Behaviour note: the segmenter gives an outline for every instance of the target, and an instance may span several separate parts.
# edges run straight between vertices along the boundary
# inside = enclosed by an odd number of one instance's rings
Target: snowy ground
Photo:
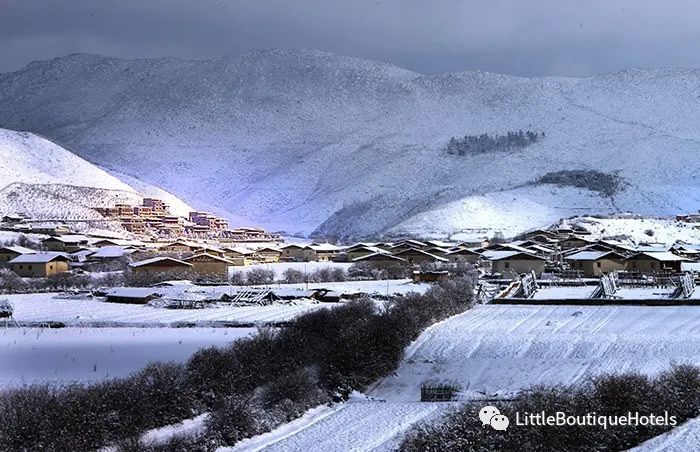
[[[652,373],[667,369],[671,363],[700,363],[700,308],[684,306],[664,307],[622,306],[528,306],[480,305],[468,312],[437,324],[425,331],[406,351],[405,358],[396,373],[380,381],[368,394],[385,402],[347,403],[342,408],[302,422],[290,431],[281,430],[266,437],[256,439],[254,450],[293,450],[356,451],[387,450],[399,444],[404,433],[417,422],[436,418],[449,404],[419,403],[421,383],[425,381],[447,381],[461,383],[464,398],[500,397],[540,383],[575,383],[592,374],[633,370]],[[692,435],[696,445],[698,433],[688,427],[679,444]],[[657,447],[643,450],[661,450]]]
[[[630,450],[629,452],[654,452],[658,451],[671,452],[684,452],[700,450],[700,418],[695,418],[685,423],[662,435],[653,438]]]
[[[202,309],[188,310],[158,308],[145,305],[107,303],[98,298],[70,298],[57,294],[20,294],[1,296],[11,302],[15,309],[15,319],[20,323],[61,322],[70,326],[168,326],[186,323],[195,323],[202,326],[225,322],[247,324],[263,324],[289,320],[301,314],[315,310],[338,306],[338,303],[319,303],[311,301],[297,301],[286,303],[278,303],[267,306],[242,306],[216,305]],[[327,288],[342,293],[354,293],[359,292],[385,294],[416,292],[424,292],[430,286],[426,284],[414,284],[407,280],[391,280],[389,281],[364,281],[308,284],[309,288]],[[175,298],[196,296],[217,297],[238,289],[234,286],[211,286],[179,285],[175,287],[167,287],[158,290]],[[305,288],[307,284],[291,284],[289,285],[272,285],[265,287]]]
[[[35,324],[47,322],[61,322],[69,326],[170,326],[185,323],[194,323],[203,326],[210,324],[225,322],[245,324],[264,324],[288,320],[300,314],[334,306],[334,303],[326,303],[300,302],[296,304],[275,304],[267,306],[250,306],[238,307],[222,305],[193,310],[159,308],[143,305],[107,303],[98,299],[72,299],[56,298],[54,294],[6,295],[15,308],[15,319],[21,324]]]
[[[251,269],[260,268],[269,269],[275,271],[275,279],[282,279],[284,272],[288,269],[292,269],[307,273],[311,273],[319,269],[331,268],[329,269],[339,268],[347,271],[353,264],[352,263],[332,262],[314,262],[287,262],[263,264],[256,264],[244,267],[232,267],[232,271],[239,271],[245,274]]]
[[[357,402],[352,401],[332,409],[323,410],[317,415],[313,415],[301,420],[303,425],[286,425],[274,431],[242,443],[236,447],[220,449],[219,452],[228,451],[254,451],[263,450],[267,452],[322,451],[386,451],[395,450],[399,438],[415,423],[437,415],[450,405],[435,403],[403,403]]]
[[[592,233],[592,239],[600,239],[605,237],[626,236],[636,243],[673,243],[678,240],[688,243],[700,243],[700,229],[693,224],[680,222],[672,218],[656,218],[627,215],[620,215],[615,217],[607,218],[581,217],[562,221],[563,225],[580,226]]]
[[[142,368],[151,361],[168,361],[185,362],[196,350],[213,345],[224,345],[238,338],[254,334],[257,330],[253,328],[73,328],[50,329],[30,328],[0,328],[0,387],[17,386],[26,383],[47,382],[64,383],[77,381],[90,382],[108,378],[125,376]]]
[[[372,396],[399,402],[419,401],[420,385],[424,380],[458,382],[465,391],[465,398],[477,397],[481,394],[506,395],[539,383],[574,383],[592,374],[633,370],[654,373],[668,368],[672,362],[700,364],[700,308],[685,306],[663,307],[622,306],[523,306],[481,305],[422,334],[410,357],[404,360],[395,377],[388,377],[371,392]]]

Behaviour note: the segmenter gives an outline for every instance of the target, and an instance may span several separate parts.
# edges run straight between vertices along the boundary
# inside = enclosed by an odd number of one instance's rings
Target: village
[[[533,301],[543,299],[597,299],[618,300],[625,297],[625,292],[616,293],[620,286],[639,287],[625,298],[643,300],[660,298],[651,288],[668,287],[670,293],[661,298],[692,299],[696,273],[700,268],[700,244],[679,242],[671,243],[643,242],[639,243],[595,237],[586,229],[560,226],[530,231],[510,240],[497,237],[458,242],[405,238],[391,242],[365,242],[345,244],[320,243],[285,243],[281,236],[256,228],[229,228],[226,220],[206,212],[190,212],[189,220],[169,214],[169,207],[159,199],[145,198],[141,206],[118,205],[99,210],[104,216],[119,221],[131,238],[72,232],[64,225],[38,229],[30,224],[32,220],[18,213],[3,216],[0,229],[34,237],[34,241],[27,239],[10,241],[0,248],[0,266],[25,281],[48,279],[61,275],[70,289],[68,275],[110,275],[100,293],[110,290],[119,295],[116,286],[149,287],[168,281],[184,281],[212,286],[313,282],[317,284],[350,279],[408,279],[417,282],[434,282],[470,271],[477,278],[480,295],[484,300],[523,299]],[[153,298],[154,291],[142,291],[144,297],[111,296],[108,300],[145,304]],[[676,222],[695,224],[700,214],[677,215]],[[250,295],[257,302],[282,298],[269,293]],[[326,273],[317,270],[317,265],[327,265]],[[12,292],[16,287],[2,287],[3,292]]]

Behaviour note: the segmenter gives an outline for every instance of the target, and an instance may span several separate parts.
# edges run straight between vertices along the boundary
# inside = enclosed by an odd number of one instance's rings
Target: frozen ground
[[[73,328],[50,329],[29,328],[0,328],[0,386],[4,387],[41,382],[65,383],[78,381],[90,382],[108,378],[125,376],[142,368],[151,361],[170,361],[185,362],[196,350],[213,345],[224,345],[238,338],[247,336],[256,332],[255,328]]]

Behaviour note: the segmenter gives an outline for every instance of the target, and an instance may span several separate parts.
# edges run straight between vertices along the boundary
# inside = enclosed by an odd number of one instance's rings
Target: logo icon
[[[509,420],[506,415],[501,414],[499,410],[493,406],[485,406],[480,410],[479,414],[479,418],[482,422],[482,425],[489,425],[496,430],[502,431],[506,430],[509,424]]]

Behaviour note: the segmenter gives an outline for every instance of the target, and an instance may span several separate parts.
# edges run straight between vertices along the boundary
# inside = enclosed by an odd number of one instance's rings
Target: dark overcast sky
[[[423,73],[477,69],[517,75],[587,75],[632,67],[700,67],[700,4],[695,0],[674,0],[667,2],[652,0],[367,0],[113,0],[0,0],[0,72],[17,70],[30,62],[78,52],[95,53],[126,58],[171,56],[186,58],[206,58],[269,48],[318,48],[341,54],[365,57],[386,61]]]

